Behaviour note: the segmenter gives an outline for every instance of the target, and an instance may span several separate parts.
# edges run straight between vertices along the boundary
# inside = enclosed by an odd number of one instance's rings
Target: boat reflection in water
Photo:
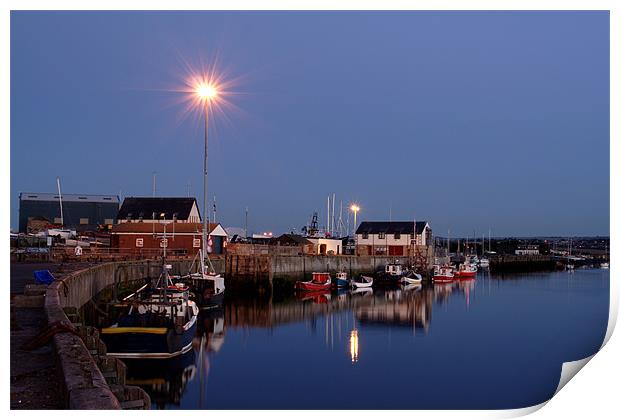
[[[192,350],[178,357],[162,360],[127,360],[127,384],[140,386],[149,394],[153,408],[163,409],[173,406],[180,407],[183,396],[189,383],[193,381],[198,377],[201,392],[200,404],[202,405],[206,388],[206,383],[209,371],[209,361],[208,352],[218,352],[224,344],[224,314],[222,309],[211,311],[202,311],[199,318],[197,335],[192,342]]]
[[[377,290],[369,301],[364,305],[358,307],[355,311],[355,315],[362,325],[367,324],[387,324],[397,326],[406,326],[427,331],[430,325],[432,311],[433,295],[434,291],[430,288],[424,288],[420,285],[408,285],[393,289]]]
[[[197,368],[195,362],[195,355],[194,351],[190,351],[182,355],[171,359],[159,360],[154,359],[148,360],[131,359],[125,361],[127,368],[126,384],[139,386],[149,394],[153,406],[160,409],[170,405],[180,406],[182,396],[188,383],[192,381],[195,377]]]
[[[348,290],[320,291],[297,291],[274,302],[274,297],[236,296],[231,293],[227,296],[223,307],[201,312],[197,323],[197,334],[193,341],[193,350],[184,356],[159,365],[149,364],[136,361],[128,366],[128,382],[143,387],[151,397],[154,408],[164,408],[172,406],[203,409],[213,405],[214,388],[209,392],[207,387],[214,354],[223,350],[227,330],[232,334],[242,331],[261,330],[270,330],[281,326],[298,324],[305,325],[306,333],[317,338],[323,336],[326,351],[340,351],[343,357],[350,358],[351,366],[360,363],[360,341],[365,335],[374,336],[380,327],[394,327],[404,331],[408,328],[427,332],[430,327],[433,303],[443,303],[454,293],[464,293],[469,303],[469,294],[475,282],[469,281],[424,286],[416,284]],[[194,389],[192,397],[184,398],[184,394],[188,386]]]
[[[608,299],[609,270],[578,270],[573,274],[558,272],[491,276],[487,271],[478,272],[475,280],[439,284],[375,287],[364,290],[332,290],[327,293],[301,294],[277,290],[271,295],[242,294],[229,289],[220,311],[200,311],[191,357],[180,367],[152,368],[140,376],[130,371],[131,381],[140,381],[153,400],[153,408],[164,407],[190,409],[476,409],[488,408],[489,401],[499,401],[497,407],[508,408],[538,404],[538,396],[531,395],[532,381],[522,372],[529,368],[547,372],[549,399],[557,387],[557,366],[576,355],[585,357],[594,348],[575,345],[575,333],[582,341],[592,339],[591,329],[595,328],[602,341],[607,318],[606,307],[600,308]],[[507,329],[500,326],[513,322],[515,313],[527,320],[528,328]],[[323,389],[336,391],[337,398],[319,398],[303,389]],[[535,353],[531,352],[532,332],[543,340]],[[452,393],[437,393],[447,382],[460,391]],[[559,331],[557,342],[545,340],[550,328]],[[470,354],[502,354],[497,357],[462,358]],[[372,398],[359,398],[360,390],[372,390]],[[579,321],[592,316],[592,321],[582,325]],[[533,306],[533,311],[523,311],[523,305]],[[557,362],[549,369],[550,359]]]

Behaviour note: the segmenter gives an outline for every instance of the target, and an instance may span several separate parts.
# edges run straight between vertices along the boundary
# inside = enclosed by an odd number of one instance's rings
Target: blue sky
[[[11,12],[11,227],[17,227],[19,191],[54,192],[56,176],[60,176],[64,193],[152,195],[152,173],[156,170],[158,195],[185,196],[188,188],[202,202],[202,128],[199,114],[187,112],[176,89],[182,86],[188,65],[212,64],[217,56],[217,67],[233,84],[228,107],[214,116],[210,140],[209,196],[217,195],[218,219],[226,226],[243,226],[245,209],[248,205],[250,230],[281,232],[301,228],[316,210],[323,226],[327,195],[335,191],[338,203],[360,202],[359,220],[388,220],[391,208],[392,220],[430,220],[437,234],[467,235],[492,229],[494,235],[584,235],[609,233],[609,16],[607,12],[54,12]]]

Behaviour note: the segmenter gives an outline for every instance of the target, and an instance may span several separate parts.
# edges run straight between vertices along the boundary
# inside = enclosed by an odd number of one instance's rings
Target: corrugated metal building
[[[99,224],[114,224],[119,208],[119,197],[114,195],[69,194],[62,194],[63,225],[67,228],[79,230],[95,230]],[[19,232],[27,232],[29,221],[37,221],[39,226],[42,219],[48,220],[49,224],[61,225],[61,216],[59,195],[51,193],[29,193],[21,192],[19,198],[20,202],[19,211]]]

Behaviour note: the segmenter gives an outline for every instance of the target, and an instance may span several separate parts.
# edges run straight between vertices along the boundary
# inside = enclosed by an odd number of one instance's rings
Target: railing
[[[53,247],[50,251],[50,258],[53,260],[61,260],[63,261],[74,260],[78,261],[83,260],[106,261],[137,259],[146,259],[159,258],[163,256],[163,248],[124,248],[88,247],[82,248],[80,255],[77,255],[74,247]],[[187,249],[174,249],[168,248],[166,251],[166,259],[172,259],[194,257],[187,253]]]

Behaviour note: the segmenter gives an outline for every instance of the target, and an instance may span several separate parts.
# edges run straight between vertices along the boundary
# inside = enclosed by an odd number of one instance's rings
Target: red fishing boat
[[[312,272],[312,280],[307,282],[302,282],[298,281],[295,285],[295,289],[301,290],[312,291],[316,291],[329,290],[331,286],[331,279],[329,273],[319,272]]]
[[[458,279],[466,280],[475,278],[477,271],[477,270],[476,266],[471,264],[467,262],[466,262],[459,265],[459,269],[455,272],[454,273],[454,277]]]
[[[433,281],[436,283],[448,283],[454,281],[455,276],[453,272],[453,268],[450,266],[444,265],[446,266],[435,266],[433,277]]]

